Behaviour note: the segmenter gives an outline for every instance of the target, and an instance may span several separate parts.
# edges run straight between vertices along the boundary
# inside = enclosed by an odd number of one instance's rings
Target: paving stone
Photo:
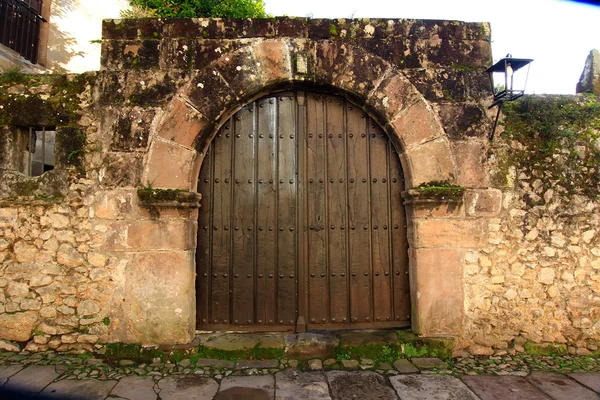
[[[236,365],[231,361],[226,360],[206,359],[198,359],[197,363],[196,364],[197,367],[204,367],[225,368],[232,368]]]
[[[238,360],[235,367],[237,369],[247,369],[258,368],[256,369],[265,368],[277,368],[279,364],[279,360]]]
[[[358,367],[359,366],[359,362],[356,360],[342,360],[341,362],[344,368],[347,369],[354,369]]]
[[[392,368],[392,366],[388,363],[380,363],[379,365],[379,369],[384,370],[391,370]]]
[[[600,393],[600,373],[574,373],[567,375],[574,379],[583,385],[593,390],[598,393]]]
[[[275,386],[274,377],[270,375],[261,375],[257,376],[231,376],[223,378],[219,390],[214,400],[236,400],[240,399],[265,400],[270,400],[274,398]]]
[[[191,375],[191,376],[168,377],[163,379],[158,382],[158,386],[160,389],[160,398],[163,400],[211,400],[216,394],[220,385],[215,380],[208,377]]]
[[[323,368],[323,364],[321,360],[317,359],[312,359],[314,360],[309,360],[308,365],[309,369],[315,371],[322,370]]]
[[[83,398],[87,400],[102,400],[106,398],[118,382],[116,380],[102,381],[93,379],[81,380],[70,380],[67,379],[52,383],[45,388],[42,393],[46,398],[53,399],[51,398],[63,399],[67,397],[72,397]]]
[[[394,362],[394,367],[395,367],[397,371],[403,374],[418,373],[419,369],[414,366],[411,362],[405,359],[399,359]]]
[[[412,358],[411,360],[412,364],[421,370],[428,369],[438,368],[439,369],[446,369],[448,364],[437,358]]]
[[[60,376],[56,371],[54,366],[29,366],[9,378],[7,382],[4,384],[3,388],[23,390],[29,392],[33,392],[38,393],[57,378]]]
[[[301,360],[308,360],[318,358],[322,359],[334,357],[335,355],[335,349],[339,343],[339,339],[335,336],[331,334],[299,333],[286,336],[286,354],[289,358]]]
[[[429,375],[419,375],[398,375],[390,377],[390,382],[402,400],[435,400],[442,399],[465,400],[478,400],[477,396],[463,383],[458,379],[451,376]]]
[[[512,376],[464,376],[460,379],[482,400],[503,400],[507,399],[518,400],[550,400],[546,395],[522,377]]]
[[[9,378],[13,375],[14,375],[23,369],[23,365],[14,364],[16,365],[1,366],[0,369],[0,386],[4,385],[8,379]]]
[[[285,344],[286,333],[260,333],[254,334],[232,333],[225,333],[221,334],[212,334],[207,338],[202,338],[202,343],[205,347],[210,348],[229,351],[244,350],[251,349],[257,345],[261,348],[284,348]]]
[[[326,372],[326,376],[329,383],[333,399],[350,399],[355,398],[363,400],[371,400],[397,399],[393,389],[387,385],[385,379],[380,375],[373,372],[357,372],[335,371]]]
[[[526,379],[531,383],[555,400],[599,400],[600,396],[591,390],[581,385],[576,381],[564,375],[552,372],[535,371]]]
[[[279,372],[275,375],[276,389],[276,400],[314,399],[319,400],[331,399],[326,378],[323,373],[317,372],[302,372],[295,370],[287,370]]]
[[[375,345],[398,344],[398,336],[395,330],[357,330],[355,331],[347,331],[341,332],[337,335],[340,339],[339,347],[356,347],[366,345]]]
[[[150,376],[146,377],[134,376],[125,376],[119,380],[118,384],[116,385],[110,393],[110,395],[126,398],[130,400],[142,400],[157,399],[157,395],[153,388],[154,386],[154,379]]]

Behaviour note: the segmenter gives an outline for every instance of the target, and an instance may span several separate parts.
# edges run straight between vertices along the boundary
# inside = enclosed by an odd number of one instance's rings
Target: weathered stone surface
[[[435,114],[429,104],[422,100],[411,105],[406,111],[401,113],[391,124],[399,135],[404,150],[409,148],[435,139],[444,135],[443,131],[438,120],[435,118]]]
[[[157,399],[158,397],[154,389],[154,381],[152,377],[131,376],[127,376],[120,379],[116,386],[110,391],[110,396],[115,397],[115,396],[125,398],[129,400],[140,400]]]
[[[204,119],[202,115],[187,104],[184,99],[176,97],[171,101],[158,126],[156,135],[164,139],[173,141],[181,145],[191,148],[199,133],[208,125],[208,121]]]
[[[460,332],[462,324],[464,294],[462,284],[463,271],[461,261],[463,252],[459,250],[443,249],[410,249],[409,253],[410,261],[411,290],[413,302],[412,328],[415,333],[426,336],[440,334],[448,334]],[[417,292],[420,296],[416,297]]]
[[[55,370],[55,366],[30,366],[10,377],[3,387],[13,390],[22,390],[26,392],[35,393],[39,392],[58,377],[60,376]]]
[[[341,363],[344,369],[354,369],[358,368],[359,364],[358,360],[341,360]]]
[[[437,358],[412,358],[411,361],[416,367],[422,370],[427,369],[439,368],[440,369],[447,368],[447,365],[448,364]]]
[[[318,371],[323,369],[323,362],[319,359],[312,359],[314,360],[309,360],[308,365],[309,369],[313,371]]]
[[[14,314],[8,314],[4,313],[0,314],[0,337],[7,340],[13,340],[19,342],[27,341],[33,337],[33,331],[36,327],[38,323],[38,314],[34,311],[27,311],[25,312],[18,312]]]
[[[385,380],[381,375],[371,372],[354,372],[332,371],[325,373],[328,381],[333,398],[341,399],[354,398],[358,398],[367,400],[384,399],[397,399],[393,389],[389,387]]]
[[[275,386],[274,377],[270,375],[264,375],[262,376],[229,376],[222,379],[219,389],[219,391],[214,398],[222,400],[237,399],[244,395],[259,400],[265,400],[274,398]]]
[[[19,346],[15,344],[4,340],[0,340],[0,350],[2,350],[10,352],[18,352],[20,351],[20,347]]]
[[[166,400],[208,400],[213,399],[219,388],[219,384],[212,378],[200,376],[182,376],[178,377],[171,377],[165,378],[159,381],[158,386],[160,390],[160,398]]]
[[[57,255],[57,261],[61,264],[68,267],[76,267],[82,264],[84,260],[81,254],[74,248],[68,244],[63,244],[58,248]]]
[[[339,346],[344,347],[356,347],[366,345],[379,345],[398,344],[398,338],[396,331],[384,330],[358,330],[356,331],[342,331],[337,335],[340,339]]]
[[[414,366],[411,362],[405,359],[399,359],[395,361],[394,362],[394,367],[398,372],[402,374],[417,373],[419,372],[419,369]]]
[[[574,379],[581,384],[591,389],[600,395],[600,374],[596,373],[572,373],[567,375],[571,378]]]
[[[225,333],[223,334],[213,334],[209,336],[202,342],[205,347],[216,349],[229,351],[242,350],[248,350],[258,345],[261,348],[283,348],[285,344],[285,340],[286,334],[282,333],[247,334]]]
[[[149,182],[153,187],[169,189],[189,189],[190,185],[190,173],[192,169],[193,161],[196,155],[194,151],[182,147],[159,141],[153,141],[150,150],[149,157],[143,178],[145,182]],[[178,171],[172,175],[172,168],[174,168]],[[166,166],[171,166],[168,168],[163,168]]]
[[[450,376],[422,375],[398,375],[390,377],[390,382],[396,391],[399,397],[404,400],[433,400],[442,398],[451,399],[478,400],[477,396],[457,378]]]
[[[549,400],[545,394],[529,383],[523,377],[507,376],[464,376],[460,379],[482,400],[491,400],[503,398],[505,399],[512,398],[516,399],[545,400]]]
[[[233,368],[235,364],[231,361],[226,360],[208,359],[198,359],[196,363],[197,368],[198,367],[204,367],[225,368]]]
[[[326,378],[322,373],[314,372],[301,372],[296,370],[288,369],[284,371],[278,372],[275,376],[276,390],[276,399],[281,400],[312,399],[320,399],[327,400],[331,399],[329,393],[329,389]]]
[[[334,357],[335,350],[340,340],[331,335],[310,333],[301,333],[296,335],[288,335],[286,339],[286,355],[290,358],[302,360],[309,360],[315,358],[324,358]]]
[[[279,364],[279,360],[239,360],[236,364],[236,369],[247,369],[258,368],[256,369],[265,368],[277,368]]]
[[[411,148],[400,155],[406,179],[406,188],[408,189],[419,186],[424,183],[435,182],[452,182],[456,179],[455,164],[453,159],[449,144],[444,137],[439,139],[424,143]]]
[[[561,374],[550,372],[535,371],[526,379],[532,384],[555,400],[570,400],[574,399],[589,400],[597,400],[599,396],[591,390],[581,385],[575,381]]]
[[[16,374],[23,369],[23,366],[18,364],[13,364],[15,365],[1,366],[0,369],[0,386],[4,385],[10,377]]]
[[[576,88],[576,93],[592,93],[596,95],[600,95],[600,53],[597,49],[592,49],[586,60],[584,68]]]
[[[476,248],[482,244],[486,233],[485,221],[481,219],[470,219],[466,220],[458,219],[417,219],[414,224],[414,228],[412,232],[412,243],[415,248],[435,248],[439,247],[448,248]]]
[[[129,265],[125,274],[125,290],[129,295],[123,305],[124,316],[127,329],[124,335],[128,340],[170,344],[187,343],[192,340],[195,327],[195,311],[194,292],[194,270],[193,253],[185,252],[172,252],[167,251],[154,253],[150,252],[142,253],[136,257],[135,261]],[[145,277],[143,281],[139,280],[140,275]],[[164,276],[170,276],[169,280],[165,280]]]
[[[66,397],[79,397],[91,400],[104,400],[115,386],[118,382],[114,380],[100,380],[91,379],[87,380],[64,380],[52,383],[45,388],[41,393],[47,398],[51,399],[55,398],[59,399],[63,399]]]
[[[38,251],[38,250],[35,246],[27,244],[26,242],[20,241],[14,244],[14,253],[17,261],[21,263],[33,262]]]

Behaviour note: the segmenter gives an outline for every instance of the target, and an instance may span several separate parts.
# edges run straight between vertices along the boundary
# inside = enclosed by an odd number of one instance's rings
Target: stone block
[[[194,50],[193,45],[194,41],[186,38],[174,38],[170,39],[163,39],[161,42],[159,64],[161,70],[190,69],[193,64],[193,58]]]
[[[291,369],[287,369],[276,374],[275,376],[277,399],[282,400],[310,399],[315,400],[330,400],[329,389],[326,378],[322,373],[308,372],[301,372]]]
[[[178,189],[189,190],[191,183],[190,173],[193,168],[193,162],[196,155],[195,151],[176,145],[155,140],[152,144],[143,176],[143,181],[149,183],[153,188],[170,189]],[[194,176],[193,180],[197,179]]]
[[[367,399],[390,400],[396,400],[397,398],[393,390],[382,376],[373,372],[330,371],[325,373],[330,387],[332,398],[337,399]]]
[[[332,335],[311,333],[300,333],[296,335],[288,335],[286,339],[286,353],[287,357],[300,360],[308,360],[316,358],[324,359],[336,356],[335,355],[335,349],[339,343],[339,339]]]
[[[460,186],[478,188],[489,186],[489,180],[487,172],[487,150],[485,145],[481,141],[471,140],[472,141],[453,142],[453,150],[455,157],[458,174],[457,182]]]
[[[280,365],[278,360],[239,360],[236,364],[236,369],[250,369],[257,368],[255,369],[272,368],[276,368]]]
[[[450,376],[411,375],[410,375],[399,375],[390,377],[390,382],[398,395],[403,400],[423,400],[446,399],[477,400],[479,399],[468,387],[457,378]]]
[[[185,95],[194,107],[209,121],[215,121],[234,105],[237,99],[235,94],[221,75],[216,69],[210,68],[205,68],[193,77],[185,91]]]
[[[483,216],[488,217],[497,216],[500,212],[502,208],[502,192],[497,189],[470,189],[465,191],[464,200],[464,207],[468,216],[474,216],[479,217]]]
[[[19,342],[24,342],[30,340],[33,336],[33,330],[38,326],[38,313],[34,311],[27,311],[25,312],[18,312],[11,314],[4,313],[0,314],[0,338],[7,340]]]
[[[448,367],[447,363],[437,358],[414,358],[410,361],[418,368],[422,370],[433,369],[435,368],[440,369],[444,369]]]
[[[443,218],[435,219],[431,218],[425,219],[415,219],[409,230],[409,244],[414,248],[477,248],[483,243],[486,237],[486,225],[484,219],[455,219]]]
[[[135,187],[142,184],[143,162],[143,156],[129,153],[110,153],[104,155],[103,166],[100,171],[100,182],[103,186],[108,188],[129,187]]]
[[[400,157],[406,180],[406,189],[416,187],[423,183],[434,182],[455,182],[456,176],[456,171],[451,149],[446,139],[441,138],[433,141],[427,142],[409,149],[401,154]]]
[[[463,202],[459,200],[448,200],[426,199],[413,199],[405,202],[407,212],[411,218],[455,218],[464,217],[465,214]]]
[[[425,336],[452,336],[460,334],[463,326],[464,302],[462,260],[464,255],[464,251],[452,249],[409,249],[409,270],[411,297],[413,301],[412,308],[412,330],[417,334]]]
[[[108,69],[116,70],[131,69],[151,69],[159,67],[160,51],[160,40],[144,39],[143,40],[107,41],[102,46],[101,60],[102,65]]]
[[[135,194],[133,191],[113,190],[114,191],[103,191],[96,194],[92,208],[94,218],[107,219],[113,220],[130,218],[133,209],[132,205]]]
[[[199,133],[208,127],[209,123],[203,116],[187,104],[184,99],[176,97],[169,103],[169,105],[162,117],[156,131],[156,135],[166,140],[172,141],[186,147],[193,147],[194,142]]]
[[[175,377],[162,378],[158,384],[160,391],[160,398],[165,400],[188,399],[192,400],[201,399],[212,399],[216,394],[220,384],[213,379],[208,377],[198,376],[175,376]]]
[[[195,249],[196,235],[195,222],[187,221],[147,221],[139,220],[137,221],[126,221],[115,223],[111,225],[112,229],[107,239],[107,249],[115,251],[166,250],[190,250]]]
[[[394,362],[394,367],[398,372],[402,374],[417,373],[419,372],[419,369],[414,366],[409,360],[403,359],[399,359]]]
[[[369,103],[375,113],[381,115],[385,121],[393,121],[394,117],[398,115],[420,100],[422,100],[422,97],[411,82],[402,74],[395,70],[391,70],[372,94],[369,99]],[[398,136],[404,135],[404,132],[398,131]]]
[[[381,81],[390,66],[387,62],[378,57],[372,55],[362,48],[348,45],[338,41],[319,41],[314,43],[315,65],[315,80],[317,84],[331,85],[347,91],[358,99],[367,99],[369,95]]]
[[[268,87],[279,83],[292,81],[292,67],[290,51],[286,42],[279,40],[265,40],[257,43],[253,50],[255,59],[260,66],[260,71],[262,79],[262,83],[263,87]]]
[[[399,114],[390,124],[394,129],[399,137],[404,151],[414,146],[436,139],[444,134],[439,122],[436,118],[433,109],[423,100],[413,104],[405,111]]]
[[[194,337],[196,316],[194,279],[195,273],[194,251],[188,252],[162,251],[164,252],[145,252],[136,255],[125,271],[125,301],[123,305],[125,331],[121,340],[131,342],[161,344],[183,344],[191,341]]]
[[[593,48],[588,56],[585,63],[584,68],[576,87],[576,93],[592,93],[596,95],[600,95],[600,52]]]
[[[110,129],[112,136],[110,151],[129,152],[141,150],[146,150],[152,122],[157,112],[152,109],[143,109],[139,107],[135,107],[131,109],[126,109],[116,117],[116,119]]]
[[[474,137],[485,139],[491,132],[492,127],[491,122],[482,106],[477,104],[470,104],[450,102],[445,102],[441,103],[437,103],[433,105],[437,112],[444,130],[450,139],[464,139]]]

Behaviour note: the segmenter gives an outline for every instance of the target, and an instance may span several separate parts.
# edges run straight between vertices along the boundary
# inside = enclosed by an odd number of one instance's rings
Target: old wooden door
[[[408,326],[410,314],[405,213],[402,203],[403,175],[397,155],[384,131],[359,108],[341,97],[313,92],[298,91],[272,94],[244,107],[223,125],[210,147],[200,173],[198,191],[203,195],[199,219],[197,258],[197,325],[199,329],[258,330],[293,330],[300,316],[311,329]]]

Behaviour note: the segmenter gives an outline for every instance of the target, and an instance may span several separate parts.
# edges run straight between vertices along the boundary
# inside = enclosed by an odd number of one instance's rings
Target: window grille
[[[48,171],[54,169],[55,160],[54,153],[56,132],[53,130],[48,130],[45,128],[37,129],[33,128],[29,128],[29,138],[28,155],[29,159],[27,165],[28,165],[27,172],[29,176],[39,176]]]
[[[37,64],[40,29],[40,22],[46,20],[41,16],[42,4],[42,0],[0,0],[0,43],[14,50],[26,59]]]

